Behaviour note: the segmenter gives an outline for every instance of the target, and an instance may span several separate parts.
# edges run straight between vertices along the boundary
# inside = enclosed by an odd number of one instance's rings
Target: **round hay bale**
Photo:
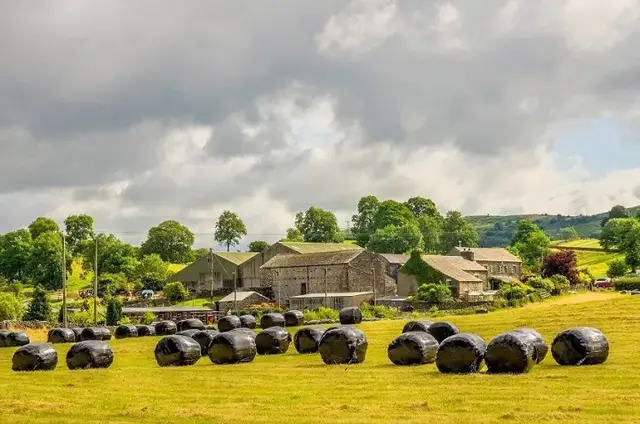
[[[80,335],[79,341],[91,341],[89,340],[97,341],[101,341],[110,340],[111,336],[110,332],[107,328],[103,327],[87,327],[89,328],[84,328]]]
[[[298,353],[303,354],[318,353],[319,343],[326,330],[324,328],[316,327],[309,327],[305,328],[302,328],[295,333],[294,340],[294,346]]]
[[[201,346],[201,356],[207,356],[210,350],[214,337],[221,333],[215,330],[203,330],[196,333],[191,337]]]
[[[285,327],[296,327],[304,325],[304,315],[302,311],[296,310],[291,310],[284,313],[285,323]]]
[[[192,329],[187,329],[189,330],[184,330],[177,333],[176,334],[176,335],[185,336],[190,338],[194,337],[192,336],[202,330]]]
[[[239,317],[241,323],[241,327],[243,328],[254,329],[256,328],[257,324],[255,317],[252,315],[244,315]]]
[[[101,327],[103,334],[102,340],[104,341],[108,341],[112,339],[112,335],[110,329],[106,327]]]
[[[255,338],[246,332],[237,330],[221,333],[215,336],[209,351],[209,357],[212,363],[221,365],[226,364],[233,364],[249,362],[253,361],[257,352]]]
[[[12,371],[48,371],[55,370],[58,362],[58,356],[56,351],[50,344],[29,344],[19,348],[14,354],[12,360]]]
[[[537,353],[533,340],[525,333],[511,332],[507,332],[496,337],[488,344],[484,359],[489,373],[497,374],[502,373],[520,374],[529,372],[533,368],[536,363]]]
[[[609,351],[609,345],[608,341],[602,332],[596,328],[584,327],[579,327],[567,330],[558,334],[555,338],[552,344],[551,350],[553,358],[559,365],[566,366],[595,365],[604,363],[608,359]]]
[[[133,338],[138,337],[138,330],[136,326],[129,324],[125,324],[127,325],[121,325],[116,328],[115,333],[115,338],[118,339],[129,338]]]
[[[84,328],[76,327],[77,328],[72,328],[72,332],[73,331],[75,336],[75,340],[78,341],[80,340],[80,336]]]
[[[437,352],[439,345],[436,339],[428,333],[423,331],[404,332],[390,343],[388,347],[388,357],[391,362],[396,365],[418,365],[427,364],[435,362]]]
[[[234,315],[229,315],[221,318],[218,322],[218,331],[222,333],[223,332],[227,332],[236,329],[241,328],[241,321],[239,317]]]
[[[514,332],[523,334],[534,346],[536,350],[536,363],[541,363],[545,358],[547,354],[549,349],[544,339],[541,334],[534,330],[529,328],[519,328],[512,331]]]
[[[138,337],[156,336],[156,331],[155,326],[149,325],[140,325],[138,326],[137,327]]]
[[[257,334],[254,330],[247,328],[245,328],[241,327],[230,331],[234,332],[238,332],[248,335],[254,339],[254,341],[257,336]]]
[[[260,328],[265,329],[272,327],[284,327],[286,322],[284,316],[279,313],[268,313],[263,315],[260,322]]]
[[[357,307],[348,307],[342,309],[339,314],[339,320],[341,324],[345,325],[349,325],[358,324],[362,322],[362,314],[361,310]]]
[[[458,328],[452,324],[448,322],[435,322],[428,327],[428,332],[439,342],[437,343],[442,343],[446,339],[454,335],[459,334]]]
[[[255,340],[257,353],[260,355],[270,355],[283,354],[288,351],[292,338],[289,332],[281,327],[270,327],[257,334]]]
[[[368,346],[368,342],[364,333],[358,329],[353,327],[345,326],[327,330],[320,341],[318,350],[325,364],[357,364],[365,361]]]
[[[474,334],[456,334],[444,340],[439,346],[436,357],[436,365],[440,372],[445,373],[474,373],[479,371],[482,365],[487,346],[485,340]]]
[[[28,345],[30,342],[29,336],[23,332],[11,332],[6,336],[5,343],[6,347],[16,347]]]
[[[160,367],[175,366],[187,366],[194,365],[201,357],[201,347],[195,340],[189,337],[180,335],[170,335],[162,338],[157,344],[154,351],[155,357],[157,362]]]
[[[193,319],[188,319],[182,320],[177,323],[177,330],[179,331],[192,330],[203,330],[204,328],[204,324],[201,320],[192,318]]]
[[[6,330],[0,330],[0,348],[3,347],[7,347],[6,344],[6,339],[10,332]]]
[[[75,334],[73,330],[68,328],[54,328],[49,331],[47,339],[48,343],[58,344],[61,343],[73,343],[77,340]]]
[[[402,333],[414,332],[419,331],[424,332],[428,332],[428,327],[434,323],[432,321],[424,320],[419,320],[417,321],[411,321],[406,324],[403,328]]]
[[[174,321],[166,320],[168,321],[163,321],[156,324],[155,327],[156,334],[159,336],[173,335],[177,333],[177,326]]]
[[[110,367],[113,362],[114,356],[110,345],[102,341],[92,340],[87,340],[74,344],[68,352],[66,358],[67,367],[71,370],[80,369],[105,368]]]

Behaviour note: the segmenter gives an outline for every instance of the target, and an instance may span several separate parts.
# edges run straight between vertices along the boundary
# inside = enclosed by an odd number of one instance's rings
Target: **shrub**
[[[362,311],[363,318],[376,318],[391,319],[395,318],[399,316],[399,312],[396,308],[392,308],[382,305],[375,305],[375,306],[365,302],[360,305],[361,313]]]
[[[23,312],[23,307],[22,303],[18,297],[13,294],[9,293],[0,293],[0,320],[17,320],[21,319]]]
[[[148,325],[149,325],[157,320],[157,317],[151,311],[147,310],[143,315],[142,322],[143,324]]]
[[[544,259],[542,277],[549,278],[555,275],[563,275],[568,279],[571,285],[579,284],[577,265],[577,258],[574,250],[563,250],[548,255]]]
[[[119,326],[120,325],[132,324],[131,323],[131,321],[129,317],[125,316],[118,321]]]
[[[122,318],[122,304],[117,298],[113,298],[108,301],[106,316],[106,321],[107,325],[112,326],[118,325],[119,322]]]
[[[334,310],[330,308],[324,307],[320,307],[315,310],[307,310],[303,311],[305,321],[330,320],[339,320],[339,311]]]
[[[415,296],[414,297],[415,300],[427,302],[432,303],[441,303],[451,298],[451,292],[448,287],[443,284],[435,283],[431,283],[427,284],[423,284],[419,287]]]
[[[621,277],[615,280],[614,284],[615,290],[640,290],[640,277],[634,276],[628,276],[624,277]]]
[[[88,326],[93,324],[93,313],[87,310],[83,310],[78,312],[69,314],[68,317],[68,322],[79,325],[84,326]],[[60,316],[60,322],[63,320]],[[62,308],[59,310],[62,311]]]
[[[48,321],[51,315],[51,308],[47,294],[41,286],[36,286],[36,287],[33,293],[32,300],[29,305],[28,309],[24,317],[24,321]]]
[[[585,268],[581,268],[578,272],[579,283],[585,286],[589,286],[593,283],[594,279],[593,275],[588,268],[584,267]]]
[[[187,290],[181,282],[172,282],[167,284],[166,284],[163,290],[164,295],[171,303],[175,303],[182,300],[186,299],[189,294]]]
[[[552,292],[554,288],[554,284],[550,279],[546,279],[539,277],[532,277],[528,279],[527,280],[526,284],[533,288],[545,290],[551,293]]]
[[[549,280],[553,283],[554,287],[552,294],[559,295],[567,290],[570,286],[570,282],[568,278],[563,275],[557,274],[550,277]]]
[[[515,282],[511,284],[506,284],[502,287],[501,292],[503,298],[509,302],[519,301],[527,299],[527,295],[534,293],[535,291],[531,286],[524,284],[520,282]]]
[[[629,269],[625,260],[621,258],[622,259],[617,259],[612,261],[607,264],[608,265],[607,276],[611,278],[615,278],[624,276],[627,273]]]

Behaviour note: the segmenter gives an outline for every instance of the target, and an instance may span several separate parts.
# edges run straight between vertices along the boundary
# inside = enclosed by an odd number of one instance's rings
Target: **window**
[[[300,294],[303,295],[307,294],[307,284],[305,283],[301,283],[301,289]]]

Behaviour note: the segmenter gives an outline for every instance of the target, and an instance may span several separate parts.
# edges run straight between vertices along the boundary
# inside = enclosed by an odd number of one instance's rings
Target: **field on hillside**
[[[573,326],[596,326],[609,337],[611,353],[607,364],[589,367],[559,367],[550,356],[527,375],[441,375],[434,365],[399,367],[391,365],[386,356],[387,344],[402,331],[403,321],[366,322],[359,326],[369,337],[369,350],[364,364],[352,366],[325,366],[318,355],[298,355],[292,347],[285,356],[257,357],[253,363],[231,366],[215,366],[205,357],[192,367],[161,370],[154,361],[153,350],[158,338],[115,340],[110,342],[115,352],[115,362],[109,370],[68,371],[63,361],[68,345],[57,345],[62,360],[56,372],[23,374],[10,372],[10,359],[14,349],[0,349],[0,388],[3,416],[10,423],[165,423],[169,422],[216,423],[405,423],[522,423],[526,422],[637,423],[640,419],[640,352],[637,345],[640,338],[640,297],[613,293],[588,293],[565,297],[515,310],[505,310],[484,315],[446,317],[464,331],[477,333],[488,340],[504,331],[522,326],[535,327],[550,342],[557,332]],[[41,331],[33,334],[44,339],[45,333]]]
[[[608,252],[603,250],[599,251],[585,251],[575,250],[579,268],[585,267],[589,269],[589,270],[595,278],[604,277],[606,274],[608,267],[608,263],[616,259],[624,259],[624,254],[615,252]],[[595,239],[581,239],[583,240],[565,241],[554,245],[556,246],[571,247],[577,247],[600,248],[599,240]]]
[[[569,241],[563,240],[552,243],[552,245],[560,246],[565,247],[590,248],[602,249],[602,248],[598,239],[580,239],[574,240]]]

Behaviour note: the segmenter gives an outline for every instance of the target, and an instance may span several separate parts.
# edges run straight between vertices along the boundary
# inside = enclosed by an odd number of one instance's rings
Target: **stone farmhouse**
[[[449,252],[449,255],[456,256],[460,256],[470,261],[476,262],[486,268],[489,274],[490,284],[488,288],[495,290],[498,289],[497,285],[501,280],[506,282],[520,279],[522,275],[522,261],[517,257],[504,248],[478,248],[456,247]]]

